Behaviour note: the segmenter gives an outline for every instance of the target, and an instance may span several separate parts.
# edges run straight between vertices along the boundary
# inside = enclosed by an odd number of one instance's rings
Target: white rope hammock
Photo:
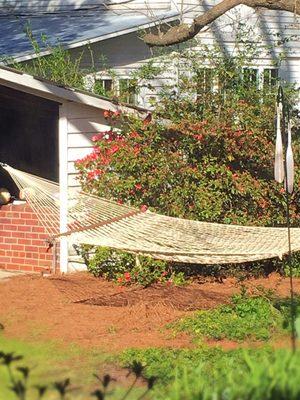
[[[171,261],[188,263],[213,264],[239,263],[281,257],[288,252],[287,228],[274,228],[239,226],[202,222],[170,217],[148,211],[144,212],[126,205],[121,205],[109,200],[69,189],[67,211],[67,231],[61,232],[60,224],[60,189],[58,184],[31,174],[15,169],[9,166],[5,166],[18,187],[22,190],[26,199],[49,234],[50,240],[58,240],[63,237],[67,237],[72,244],[88,244],[98,246],[104,246],[134,253],[148,255],[154,258]],[[291,243],[293,251],[300,251],[300,228],[291,228]]]

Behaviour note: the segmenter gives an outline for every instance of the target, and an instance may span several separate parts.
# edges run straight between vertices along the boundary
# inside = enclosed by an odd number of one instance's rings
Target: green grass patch
[[[41,385],[51,385],[56,381],[62,381],[63,379],[70,378],[74,385],[79,387],[83,386],[88,389],[92,385],[95,380],[93,373],[98,371],[99,367],[108,361],[109,357],[99,350],[93,351],[87,351],[75,345],[66,346],[54,341],[30,343],[24,341],[13,339],[9,339],[0,334],[0,351],[7,353],[13,352],[16,355],[20,355],[24,358],[12,364],[15,370],[19,367],[27,367],[30,369],[29,380],[30,386]],[[0,366],[0,400],[8,400],[16,398],[9,389],[10,383],[8,372],[5,366]],[[28,399],[37,399],[36,391],[31,389],[28,394]],[[77,399],[81,398],[80,391],[74,391],[72,398]],[[49,392],[44,399],[51,399],[56,397]]]
[[[112,374],[113,381],[110,384],[108,390],[110,400],[118,400],[123,399],[128,390],[134,378],[134,373],[124,383],[124,378],[127,374],[126,370],[122,376],[122,382],[119,382],[119,367],[116,357],[103,352],[101,349],[84,349],[76,345],[72,345],[66,346],[61,343],[52,341],[46,342],[27,342],[15,339],[10,339],[0,334],[0,350],[6,354],[13,353],[14,356],[22,356],[22,358],[11,363],[11,369],[15,378],[19,379],[23,378],[22,372],[19,368],[28,368],[29,372],[28,381],[28,388],[25,399],[28,400],[39,400],[37,386],[48,386],[47,390],[42,400],[57,400],[61,399],[76,400],[84,400],[96,398],[90,394],[96,390],[102,390],[102,383],[95,377],[95,373],[101,380],[108,373]],[[4,359],[0,357],[0,400],[15,400],[21,398],[16,396],[10,389],[12,382],[6,365],[1,365]],[[70,379],[70,386],[68,387],[66,396],[62,397],[54,387],[56,382],[63,383],[66,379]],[[134,387],[130,392],[128,399],[132,400],[139,399],[141,395],[146,391],[147,387],[145,384],[143,387]]]
[[[298,352],[293,356],[289,350],[274,350],[270,348],[265,348],[253,350],[238,350],[227,352],[220,349],[203,347],[195,350],[169,350],[165,349],[129,350],[122,354],[121,361],[124,365],[130,364],[130,360],[135,359],[143,363],[146,367],[146,373],[150,375],[156,374],[159,379],[153,395],[153,399],[176,400],[286,400],[295,400],[300,398],[300,353]]]
[[[287,301],[277,301],[276,303],[271,299],[267,297],[253,297],[243,294],[233,296],[230,305],[222,305],[215,309],[211,310],[203,310],[195,312],[193,316],[185,318],[169,326],[177,332],[182,331],[191,333],[195,338],[200,339],[207,338],[216,340],[227,339],[235,341],[254,340],[267,341],[277,335],[285,333],[289,325],[289,309]]]

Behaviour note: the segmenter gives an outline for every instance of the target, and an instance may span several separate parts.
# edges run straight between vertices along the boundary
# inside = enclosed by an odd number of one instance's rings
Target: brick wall
[[[29,205],[17,205],[11,204],[0,207],[0,269],[15,270],[30,272],[50,271],[52,266],[52,250],[47,251],[47,245],[44,241],[48,236],[44,228],[40,223]]]

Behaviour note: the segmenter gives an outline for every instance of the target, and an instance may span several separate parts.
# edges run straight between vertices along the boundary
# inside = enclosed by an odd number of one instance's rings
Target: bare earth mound
[[[31,340],[59,339],[66,343],[74,342],[84,346],[98,346],[109,352],[116,351],[131,347],[182,347],[191,346],[191,339],[185,335],[173,338],[168,331],[161,329],[167,324],[181,317],[189,314],[192,310],[213,308],[220,304],[228,302],[233,293],[239,292],[239,286],[234,279],[228,279],[221,283],[208,282],[201,284],[194,283],[186,287],[170,287],[159,285],[143,289],[139,288],[121,288],[115,285],[93,277],[86,273],[78,273],[66,276],[56,276],[48,278],[31,275],[18,276],[6,281],[0,282],[0,320],[5,326],[6,335]],[[254,290],[258,285],[275,290],[278,295],[286,297],[289,293],[289,284],[288,279],[283,279],[276,275],[272,275],[268,278],[247,281],[247,285]],[[300,279],[295,282],[296,291],[300,294]]]

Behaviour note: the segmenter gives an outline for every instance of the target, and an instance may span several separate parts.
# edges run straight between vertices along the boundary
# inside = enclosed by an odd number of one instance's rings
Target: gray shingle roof
[[[28,17],[17,17],[9,15],[0,15],[0,56],[19,58],[33,53],[32,47],[25,33],[25,28],[28,23],[36,39],[40,40],[41,35],[45,34],[52,45],[58,41],[62,44],[69,46],[79,45],[90,40],[94,41],[103,39],[112,34],[118,35],[132,30],[136,30],[149,24],[153,23],[153,20],[144,14],[137,11],[135,15],[126,13],[119,15],[112,11],[88,11],[65,14],[45,15],[36,17],[32,16]],[[176,11],[163,11],[157,16],[158,20],[162,19],[169,20],[175,19],[178,14]]]

